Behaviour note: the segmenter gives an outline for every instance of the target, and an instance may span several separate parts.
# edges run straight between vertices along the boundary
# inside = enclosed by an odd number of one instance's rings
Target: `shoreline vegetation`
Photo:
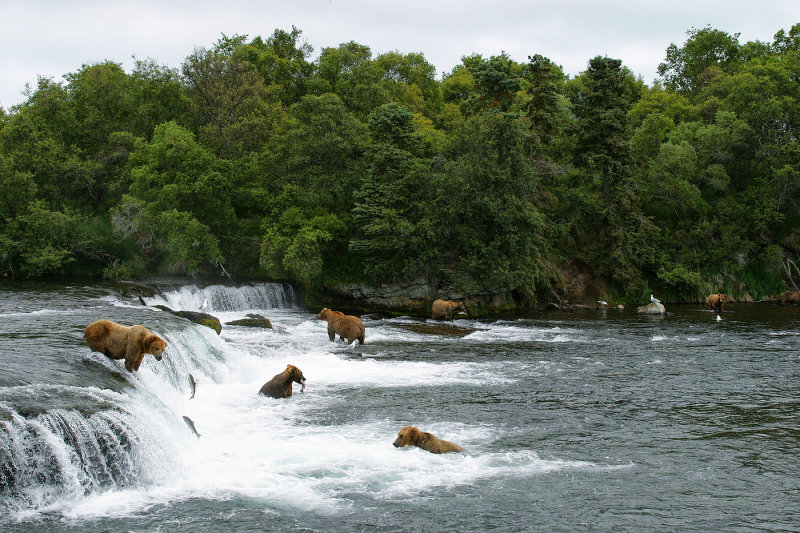
[[[683,45],[670,44],[658,69],[661,78],[649,86],[618,59],[598,56],[588,60],[586,71],[570,79],[554,61],[532,52],[526,64],[505,56],[464,55],[462,63],[440,77],[421,52],[372,54],[370,47],[350,41],[315,53],[297,28],[276,31],[268,37],[223,36],[211,48],[195,48],[177,69],[140,59],[130,73],[113,61],[83,65],[60,82],[42,76],[22,104],[0,111],[0,278],[19,280],[88,277],[126,281],[168,274],[222,280],[283,280],[300,289],[306,301],[330,306],[409,309],[437,298],[471,301],[481,314],[538,308],[549,302],[641,304],[653,293],[664,303],[701,303],[710,293],[727,293],[733,303],[770,299],[800,284],[800,23],[776,33],[773,42],[739,42],[739,37],[710,27],[689,30]]]

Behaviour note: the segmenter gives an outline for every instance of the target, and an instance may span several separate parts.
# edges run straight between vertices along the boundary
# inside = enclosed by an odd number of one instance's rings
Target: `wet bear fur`
[[[365,338],[365,329],[364,325],[359,318],[351,315],[344,315],[343,313],[326,308],[323,308],[318,315],[319,319],[326,320],[328,324],[328,333],[330,341],[334,341],[337,334],[349,345],[358,339],[359,344],[364,344]]]
[[[107,319],[101,319],[90,324],[85,328],[84,337],[89,347],[94,351],[102,353],[114,360],[125,359],[125,367],[129,372],[138,371],[145,354],[152,354],[157,360],[161,360],[167,344],[162,338],[150,332],[144,327],[140,325],[126,326],[113,322]]]
[[[457,452],[462,451],[462,448],[456,444],[436,437],[430,433],[421,431],[416,426],[405,426],[400,430],[396,439],[392,444],[396,447],[402,447],[410,445],[416,446],[432,453],[441,454],[439,453]]]
[[[786,290],[781,295],[781,304],[784,305],[792,304],[796,305],[800,305],[800,291],[796,291]]]
[[[259,394],[275,398],[284,398],[292,396],[292,383],[295,382],[304,386],[306,380],[299,368],[289,363],[284,371],[276,375],[269,381],[263,385],[259,391]]]
[[[719,294],[711,294],[707,297],[706,302],[706,310],[714,310],[718,312],[722,312],[724,310],[724,306],[727,299],[727,295],[723,293]]]
[[[456,312],[462,312],[466,313],[466,309],[463,302],[457,302],[450,300],[436,299],[432,305],[432,318],[436,320],[453,320]]]

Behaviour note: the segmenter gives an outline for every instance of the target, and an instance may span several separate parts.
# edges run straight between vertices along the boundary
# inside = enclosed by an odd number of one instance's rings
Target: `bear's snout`
[[[157,361],[161,361],[163,356],[162,353],[157,353],[159,354],[154,354],[154,356]]]
[[[393,442],[393,446],[396,447],[401,447],[402,445],[400,437],[399,437]]]

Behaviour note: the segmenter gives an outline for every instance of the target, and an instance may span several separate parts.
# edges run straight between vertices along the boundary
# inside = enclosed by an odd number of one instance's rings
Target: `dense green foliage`
[[[503,55],[487,58],[471,54],[441,80],[422,54],[390,52],[374,57],[368,47],[353,42],[323,49],[315,61],[297,28],[262,37],[223,36],[211,49],[196,48],[177,70],[140,60],[129,74],[114,62],[85,65],[59,83],[43,77],[24,103],[0,112],[0,276],[22,278],[83,273],[125,279],[152,273],[225,274],[288,280],[314,290],[344,281],[391,283],[423,277],[435,284],[445,282],[466,293],[506,293],[525,306],[560,280],[562,268],[569,264],[603,278],[616,299],[634,299],[654,290],[669,300],[694,300],[712,291],[757,298],[783,290],[800,249],[800,24],[777,33],[773,43],[747,42],[714,28],[692,29],[683,45],[670,44],[659,70],[664,82],[648,87],[617,59],[593,57],[582,74],[570,79],[549,59],[534,53],[524,65]]]

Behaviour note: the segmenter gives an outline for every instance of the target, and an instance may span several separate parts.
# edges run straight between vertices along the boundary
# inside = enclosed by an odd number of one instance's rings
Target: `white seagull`
[[[718,321],[722,321],[722,317],[720,315],[716,315],[716,320]]]
[[[606,301],[600,300],[597,302],[601,305],[608,305]]]
[[[651,294],[650,298],[651,300],[651,302],[658,303],[662,303]]]
[[[202,305],[201,304],[200,309],[201,311],[205,311],[206,310],[208,306],[208,302],[207,298],[204,298]]]

